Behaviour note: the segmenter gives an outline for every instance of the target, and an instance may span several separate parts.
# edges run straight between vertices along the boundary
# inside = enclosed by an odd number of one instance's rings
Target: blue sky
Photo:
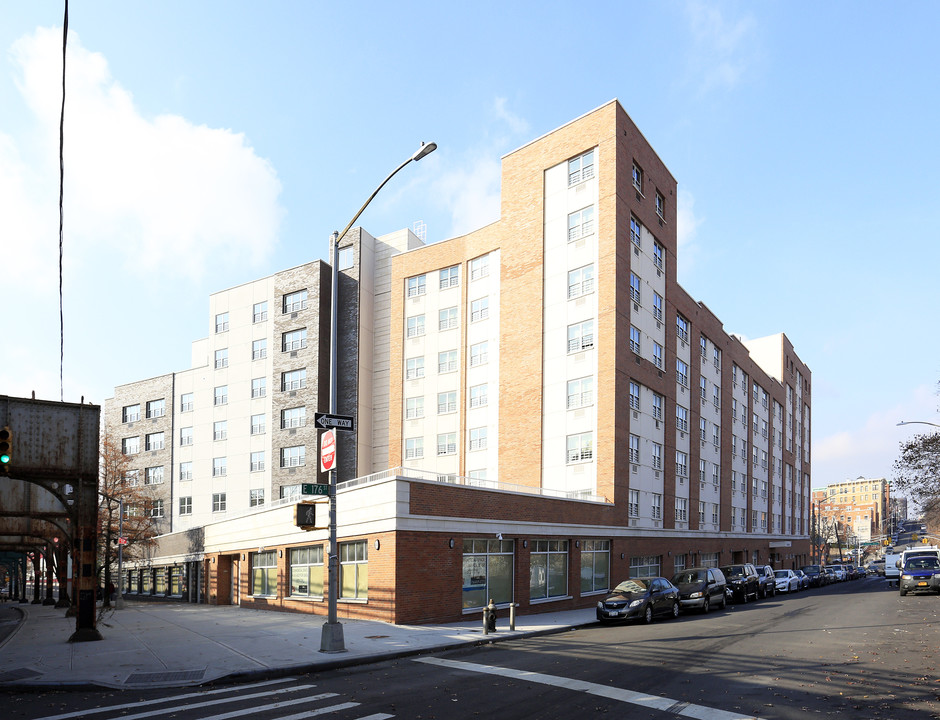
[[[679,181],[679,283],[723,320],[726,331],[753,338],[784,331],[813,372],[813,484],[890,475],[899,441],[918,432],[918,426],[895,427],[899,420],[939,421],[940,341],[935,323],[940,215],[940,97],[936,90],[940,4],[921,2],[574,2],[380,3],[86,0],[71,3],[66,117],[64,399],[103,403],[116,385],[189,367],[191,341],[208,334],[208,294],[326,255],[329,232],[343,227],[382,178],[424,141],[437,141],[440,150],[395,177],[359,221],[375,235],[425,222],[431,243],[493,222],[499,211],[499,159],[503,154],[617,97]],[[0,0],[0,248],[7,259],[3,290],[7,330],[0,348],[0,393],[59,400],[58,219],[58,135],[62,2]]]

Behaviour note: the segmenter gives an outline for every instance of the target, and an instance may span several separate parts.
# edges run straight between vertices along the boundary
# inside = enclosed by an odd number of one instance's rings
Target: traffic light
[[[5,471],[12,460],[12,434],[8,425],[0,429],[0,464]]]

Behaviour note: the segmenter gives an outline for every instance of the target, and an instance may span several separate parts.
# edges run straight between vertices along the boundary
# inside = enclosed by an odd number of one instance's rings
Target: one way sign
[[[348,416],[325,413],[315,413],[314,421],[316,427],[323,429],[335,429],[343,431],[355,431],[355,421],[353,416]]]

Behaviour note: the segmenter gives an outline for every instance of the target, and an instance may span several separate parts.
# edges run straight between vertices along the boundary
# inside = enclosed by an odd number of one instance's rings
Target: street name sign
[[[302,495],[329,495],[329,484],[324,484],[302,483]]]
[[[338,415],[327,413],[315,413],[314,420],[315,427],[323,429],[328,428],[346,431],[355,431],[355,420],[353,416]]]

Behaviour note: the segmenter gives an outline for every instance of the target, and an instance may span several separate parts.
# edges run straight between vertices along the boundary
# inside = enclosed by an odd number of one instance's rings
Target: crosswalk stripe
[[[227,720],[248,715],[253,715],[264,712],[328,697],[336,697],[335,692],[322,695],[276,703],[268,705],[251,707],[227,713],[205,717],[199,720]],[[358,706],[357,702],[349,702],[305,711],[301,713],[277,718],[277,720],[299,720]]]
[[[754,716],[747,716],[722,710],[682,702],[660,696],[652,695],[570,678],[507,668],[431,657],[414,658],[414,661],[473,672],[496,675],[507,678],[565,688],[653,709],[670,712],[676,715],[701,720],[760,720]]]
[[[393,714],[380,713],[369,715],[355,720],[388,720],[396,716],[392,715]]]

